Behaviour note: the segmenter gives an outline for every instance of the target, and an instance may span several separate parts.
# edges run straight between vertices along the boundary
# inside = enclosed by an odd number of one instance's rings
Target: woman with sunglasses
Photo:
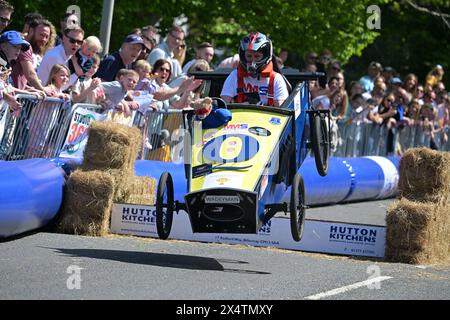
[[[162,59],[158,59],[154,65],[151,74],[153,79],[152,84],[155,89],[154,98],[157,102],[156,105],[158,110],[162,111],[166,111],[172,108],[181,109],[189,106],[190,95],[192,91],[199,86],[203,82],[200,80],[195,80],[192,78],[184,79],[180,86],[174,89],[168,86],[167,82],[168,82],[171,76],[172,69],[171,68],[171,64],[168,60]]]

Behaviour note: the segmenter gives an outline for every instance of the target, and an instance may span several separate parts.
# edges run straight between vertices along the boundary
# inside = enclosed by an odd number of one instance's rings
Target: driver
[[[283,77],[280,73],[274,71],[272,42],[266,35],[258,32],[252,32],[240,41],[239,50],[239,63],[238,68],[232,71],[225,81],[221,94],[221,98],[227,103],[235,102],[238,103],[246,103],[270,106],[279,107],[289,95],[287,87]]]

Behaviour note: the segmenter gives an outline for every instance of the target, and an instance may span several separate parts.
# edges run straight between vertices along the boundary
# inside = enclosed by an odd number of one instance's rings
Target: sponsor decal
[[[218,185],[222,186],[226,184],[229,180],[230,182],[230,179],[223,177],[224,178],[220,178],[216,179],[216,180],[218,184]]]
[[[228,163],[233,163],[247,161],[253,158],[258,153],[260,146],[259,142],[253,136],[242,134],[232,134],[226,135],[226,134],[214,138],[203,146],[202,155],[207,162]],[[229,146],[230,143],[235,144],[232,151]]]
[[[224,130],[237,130],[248,129],[248,124],[229,124],[223,127]]]
[[[137,207],[125,207],[125,205],[122,209],[122,213],[121,217],[122,223],[136,222],[140,224],[155,224],[156,222],[156,210],[142,207],[141,208]]]
[[[221,187],[238,188],[242,187],[243,183],[244,177],[243,173],[234,172],[225,174],[218,172],[212,173],[206,176],[203,185],[203,189],[210,188],[214,188],[219,186]]]
[[[270,220],[269,220],[262,226],[261,227],[258,232],[258,235],[262,235],[267,236],[271,234],[272,221]]]
[[[258,136],[270,136],[271,134],[271,133],[268,129],[260,127],[251,127],[248,131]]]
[[[192,176],[193,178],[197,178],[201,176],[204,176],[210,173],[212,173],[212,165],[210,164],[201,164],[203,165],[196,166],[192,168]]]
[[[238,196],[218,195],[207,195],[204,200],[206,204],[238,204],[240,203],[240,199]]]
[[[281,125],[281,119],[277,117],[273,117],[269,120],[269,124],[270,123],[273,125]]]
[[[340,225],[330,225],[329,234],[329,241],[334,242],[359,243],[367,244],[370,245],[374,245],[377,241],[377,231],[376,229],[360,227],[349,227]]]

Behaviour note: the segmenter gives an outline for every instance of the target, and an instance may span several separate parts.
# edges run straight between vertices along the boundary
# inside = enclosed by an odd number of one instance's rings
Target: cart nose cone
[[[257,213],[258,202],[257,199],[257,193],[239,189],[221,188],[213,188],[190,193],[185,196],[186,204],[186,208],[190,218],[192,228],[194,233],[257,233],[259,226],[259,221]]]

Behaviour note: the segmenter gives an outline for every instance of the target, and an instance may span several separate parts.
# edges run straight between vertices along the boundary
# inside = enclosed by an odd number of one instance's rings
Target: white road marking
[[[313,295],[307,297],[304,299],[313,300],[318,300],[327,297],[344,293],[349,291],[355,289],[366,286],[372,285],[375,283],[390,279],[393,277],[387,276],[381,276],[375,278],[355,283],[354,284],[338,288],[328,291]]]

